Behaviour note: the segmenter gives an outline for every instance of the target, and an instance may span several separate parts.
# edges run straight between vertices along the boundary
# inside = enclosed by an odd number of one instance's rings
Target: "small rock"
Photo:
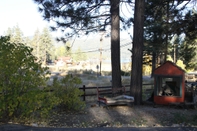
[[[36,127],[38,127],[38,124],[36,123],[32,123],[31,126]]]
[[[172,127],[180,127],[180,125],[178,124],[173,124]]]

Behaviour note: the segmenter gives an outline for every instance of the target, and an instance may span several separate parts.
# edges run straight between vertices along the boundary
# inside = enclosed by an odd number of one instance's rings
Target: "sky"
[[[33,36],[37,28],[38,29],[39,29],[41,32],[44,27],[48,27],[49,26],[48,22],[43,20],[41,13],[38,12],[38,5],[33,2],[33,0],[0,0],[0,36],[3,35],[4,35],[8,28],[13,28],[13,27],[18,25],[19,27],[22,31],[24,36]],[[121,37],[125,37],[130,38],[130,36],[128,34],[128,32],[122,32],[121,35]],[[54,37],[58,36],[55,34],[59,34],[56,32],[51,32],[51,33]]]
[[[5,32],[9,29],[7,28],[12,28],[16,26],[19,26],[25,37],[29,37],[33,36],[36,30],[39,29],[41,32],[44,27],[48,27],[49,26],[48,22],[43,20],[42,16],[38,11],[38,5],[33,2],[33,0],[0,0],[0,36],[5,34]],[[91,43],[92,43],[91,39],[94,39],[95,47],[94,49],[96,49],[100,48],[100,40],[101,34],[96,34],[96,38],[95,36],[86,36],[83,38],[80,37],[79,39],[85,39],[79,42],[74,42],[74,47],[72,48],[76,47],[76,50],[79,46],[81,48],[85,48],[84,51],[90,50],[94,47]],[[124,45],[124,46],[125,47],[121,48],[122,52],[127,53],[128,53],[128,48],[131,48],[131,45],[129,45],[125,46],[128,42],[131,42],[131,39],[127,32],[121,32],[120,37],[125,39],[121,40],[121,45]],[[103,48],[105,49],[110,49],[110,40],[109,39],[105,44],[103,41]],[[56,36],[60,35],[56,32],[51,32],[52,36],[56,37]],[[105,53],[109,53],[109,50],[107,52],[103,52],[103,56]],[[92,45],[87,45],[88,41]],[[130,60],[130,55],[131,54],[127,55]],[[96,40],[97,42],[96,44],[95,42]],[[125,57],[125,55],[122,56]]]
[[[33,0],[0,0],[0,35],[2,35],[6,32],[9,27],[12,28],[17,25],[19,26],[19,27],[22,31],[25,37],[26,36],[33,36],[37,28],[38,29],[41,31],[43,28],[48,26],[48,25],[47,21],[44,21],[41,15],[38,11],[38,5],[33,2]]]

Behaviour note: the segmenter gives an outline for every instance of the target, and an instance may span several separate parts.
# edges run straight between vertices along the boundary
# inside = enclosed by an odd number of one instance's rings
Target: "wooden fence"
[[[102,89],[100,88],[107,89],[111,89],[112,87],[113,86],[109,86],[93,87],[86,87],[84,84],[83,87],[78,88],[83,91],[83,93],[82,97],[83,101],[86,101],[86,97],[91,96],[95,97],[96,99],[97,95],[97,88]],[[142,87],[143,87],[142,89],[144,94],[152,93],[153,89],[153,85],[155,84],[151,83],[143,83]],[[130,85],[124,85],[125,89],[125,93],[127,94],[128,93],[129,95],[130,91]],[[52,92],[55,90],[46,90],[46,92]],[[1,92],[0,92],[1,95],[3,93]],[[93,91],[90,91],[91,90]]]
[[[107,86],[103,87],[105,86],[99,87],[86,87],[84,84],[83,87],[78,88],[84,92],[82,96],[84,102],[85,100],[86,102],[86,97],[89,96],[95,96],[96,98],[97,94],[97,88],[109,89],[113,87],[109,86]],[[143,83],[143,89],[142,87],[143,93],[147,93],[145,94],[152,92],[153,90],[153,85],[155,84],[151,83]],[[130,91],[130,85],[124,85],[125,89],[126,89],[126,93],[129,93]]]

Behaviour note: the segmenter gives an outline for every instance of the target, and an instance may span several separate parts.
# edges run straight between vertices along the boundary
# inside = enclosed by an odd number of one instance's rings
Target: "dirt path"
[[[193,109],[188,109],[188,110],[177,107],[159,106],[155,109],[152,105],[132,106],[134,107],[124,106],[113,106],[108,108],[108,109],[101,107],[99,107],[96,103],[92,102],[91,103],[87,103],[87,107],[84,111],[75,113],[73,112],[59,112],[51,117],[51,122],[50,120],[49,126],[54,127],[152,127],[173,126],[196,126],[197,124],[197,111]]]

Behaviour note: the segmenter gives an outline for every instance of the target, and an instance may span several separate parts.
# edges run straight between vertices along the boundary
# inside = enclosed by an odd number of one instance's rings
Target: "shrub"
[[[9,43],[9,37],[0,37],[0,90],[1,94],[0,95],[0,118],[7,121],[13,118],[28,118],[36,116],[42,117],[47,115],[50,111],[52,107],[58,104],[56,98],[54,97],[49,93],[43,92],[45,91],[41,89],[45,86],[47,78],[44,76],[49,73],[47,72],[47,68],[42,68],[40,62],[35,62],[37,61],[36,57],[32,55],[32,48],[28,47],[21,43]]]
[[[71,110],[79,110],[84,108],[85,107],[85,103],[80,99],[80,97],[83,93],[83,92],[79,90],[78,86],[82,83],[81,79],[77,78],[79,77],[73,77],[72,75],[68,75],[60,79],[55,78],[53,82],[54,95],[60,100],[60,104],[59,107],[64,109]]]

